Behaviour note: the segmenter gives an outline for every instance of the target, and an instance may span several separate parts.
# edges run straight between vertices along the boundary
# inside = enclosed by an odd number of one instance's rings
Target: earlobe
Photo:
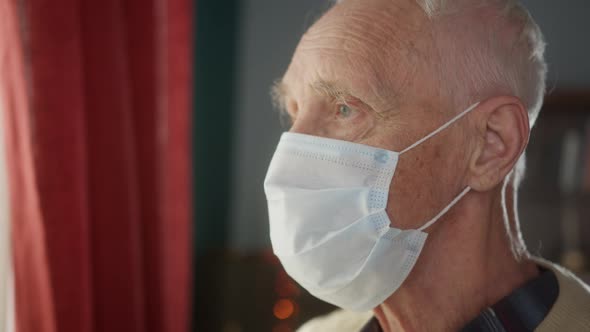
[[[474,151],[469,167],[470,171],[469,184],[475,191],[488,191],[500,184],[513,168],[526,147],[528,143],[529,134],[528,115],[524,107],[518,98],[506,96],[490,98],[479,105],[480,111],[477,119],[478,133],[477,147]]]

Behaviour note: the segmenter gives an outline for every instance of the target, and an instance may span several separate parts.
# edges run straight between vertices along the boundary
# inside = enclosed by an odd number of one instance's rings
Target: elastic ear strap
[[[432,219],[418,229],[420,231],[422,231],[427,228],[433,224],[437,221],[445,214],[464,197],[471,189],[470,187],[466,187],[454,200],[437,215]]]
[[[405,149],[400,152],[400,155],[408,151],[434,136],[448,127],[456,121],[471,111],[478,106],[480,102],[478,102],[472,105],[464,111],[460,113],[442,126],[437,129]]]

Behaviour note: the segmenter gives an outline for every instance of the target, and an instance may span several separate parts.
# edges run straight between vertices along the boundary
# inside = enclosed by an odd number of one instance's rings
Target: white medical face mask
[[[391,183],[399,156],[432,137],[475,108],[479,104],[475,104],[438,129],[399,153],[351,142],[293,133],[283,133],[271,163],[264,184],[268,205],[270,221],[270,233],[273,250],[290,276],[313,295],[329,303],[348,310],[361,311],[372,309],[384,301],[400,286],[414,266],[428,235],[423,231],[441,217],[469,191],[469,186],[437,215],[418,229],[404,230],[393,228],[385,210]]]

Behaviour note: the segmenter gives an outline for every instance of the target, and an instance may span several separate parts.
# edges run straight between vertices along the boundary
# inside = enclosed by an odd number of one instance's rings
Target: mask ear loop
[[[434,136],[444,130],[459,119],[477,107],[481,102],[477,102],[469,107],[467,109],[460,113],[443,125],[429,134],[408,147],[401,151],[399,154],[400,155],[410,150],[426,141]],[[420,231],[424,230],[436,222],[464,197],[471,189],[470,187],[466,187],[455,199],[433,218],[418,229]]]
[[[400,155],[410,150],[419,145],[425,141],[431,138],[448,127],[462,117],[477,107],[480,103],[481,102],[478,102],[472,105],[464,111],[460,113],[449,121],[440,127],[429,134],[408,147],[403,150],[399,153]]]
[[[471,189],[470,187],[466,187],[454,200],[437,215],[425,224],[419,228],[418,227],[419,232],[424,230],[433,224],[437,221],[445,214],[464,197]]]

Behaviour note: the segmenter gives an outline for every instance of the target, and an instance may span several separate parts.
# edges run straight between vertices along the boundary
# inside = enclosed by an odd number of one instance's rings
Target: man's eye
[[[355,114],[356,110],[355,110],[351,107],[345,104],[341,104],[337,105],[337,116],[344,119],[352,117]]]

